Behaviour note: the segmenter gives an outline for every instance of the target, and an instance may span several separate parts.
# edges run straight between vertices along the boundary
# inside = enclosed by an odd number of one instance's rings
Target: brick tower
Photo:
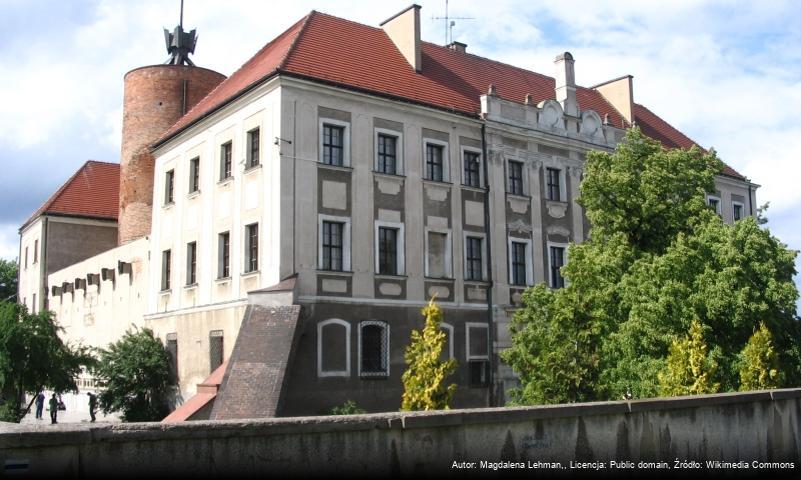
[[[141,67],[130,71],[124,77],[123,121],[120,168],[120,186],[118,243],[122,244],[150,234],[153,199],[154,175],[154,159],[149,146],[224,79],[224,75],[211,70],[195,66],[188,56],[193,53],[196,41],[195,30],[185,33],[182,26],[182,10],[181,23],[172,33],[164,30],[169,58],[164,64]]]

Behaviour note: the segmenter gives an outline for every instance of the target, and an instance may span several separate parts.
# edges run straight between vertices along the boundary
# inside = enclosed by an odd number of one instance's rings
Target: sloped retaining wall
[[[307,417],[238,421],[207,421],[170,424],[3,426],[0,435],[0,456],[6,472],[21,476],[98,477],[130,477],[147,478],[151,475],[191,477],[297,475],[312,473],[324,475],[465,475],[515,471],[527,476],[596,473],[610,477],[623,473],[642,474],[632,466],[680,476],[693,467],[707,469],[706,460],[730,462],[728,474],[765,475],[759,467],[779,467],[776,471],[797,476],[801,470],[801,389],[702,396],[519,408],[477,409],[422,413],[392,413],[334,417]],[[675,469],[675,461],[683,462],[684,470]],[[571,468],[586,461],[586,470]]]

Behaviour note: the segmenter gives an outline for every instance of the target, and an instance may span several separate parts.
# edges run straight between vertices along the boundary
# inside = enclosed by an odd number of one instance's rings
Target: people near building
[[[97,403],[97,396],[94,394],[90,392],[89,394],[88,392],[89,402],[89,411],[91,419],[91,422],[95,422],[96,418],[95,413],[96,413]]]
[[[51,421],[51,424],[57,424],[57,416],[59,405],[59,401],[58,401],[56,393],[53,393],[49,401],[49,405]]]
[[[41,420],[42,418],[45,399],[44,393],[40,391],[36,396],[35,405],[36,406],[35,417],[36,419]]]

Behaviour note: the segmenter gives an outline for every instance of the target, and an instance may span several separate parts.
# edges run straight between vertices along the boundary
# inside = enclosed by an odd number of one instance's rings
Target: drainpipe
[[[48,217],[43,215],[43,225],[40,246],[40,253],[38,253],[39,259],[40,279],[39,296],[36,307],[38,313],[48,306],[45,301],[48,292],[47,291],[46,263],[47,259],[46,254],[47,250],[48,228]]]
[[[754,215],[752,197],[752,186],[749,181],[748,185],[748,189],[749,209],[749,215],[752,216]]]
[[[483,162],[483,168],[485,184],[484,221],[486,230],[487,264],[487,280],[489,284],[487,292],[488,347],[489,357],[488,373],[489,395],[489,405],[492,407],[496,406],[494,378],[494,335],[493,312],[493,300],[492,251],[492,235],[490,217],[490,184],[488,174],[488,159],[486,141],[486,123],[482,122],[481,129],[481,138]]]

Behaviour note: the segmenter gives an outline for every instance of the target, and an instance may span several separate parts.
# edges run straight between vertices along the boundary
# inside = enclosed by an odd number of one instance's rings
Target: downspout
[[[19,295],[21,287],[21,273],[22,267],[21,263],[22,257],[22,230],[20,230],[19,251],[17,259],[17,284],[16,299],[16,303],[20,304],[20,297]],[[6,299],[1,299],[4,301],[10,300],[13,296]]]
[[[48,217],[44,215],[43,219],[42,240],[40,246],[41,252],[39,253],[40,271],[40,288],[38,304],[36,307],[38,312],[41,312],[43,308],[39,308],[39,305],[45,306],[45,300],[47,293],[47,286],[46,267],[47,257],[46,257],[48,238]]]
[[[182,115],[185,115],[187,110],[187,99],[188,85],[189,81],[185,79],[182,82]]]
[[[481,128],[481,139],[483,162],[482,161],[485,185],[484,220],[486,230],[487,264],[487,280],[489,284],[487,291],[488,350],[488,360],[489,406],[494,407],[496,402],[495,396],[494,373],[494,335],[493,312],[493,302],[492,249],[492,235],[490,217],[490,184],[488,174],[488,159],[486,141],[486,123],[482,121]]]
[[[748,185],[748,189],[749,207],[749,215],[752,216],[754,215],[752,197],[752,185],[749,181]]]

